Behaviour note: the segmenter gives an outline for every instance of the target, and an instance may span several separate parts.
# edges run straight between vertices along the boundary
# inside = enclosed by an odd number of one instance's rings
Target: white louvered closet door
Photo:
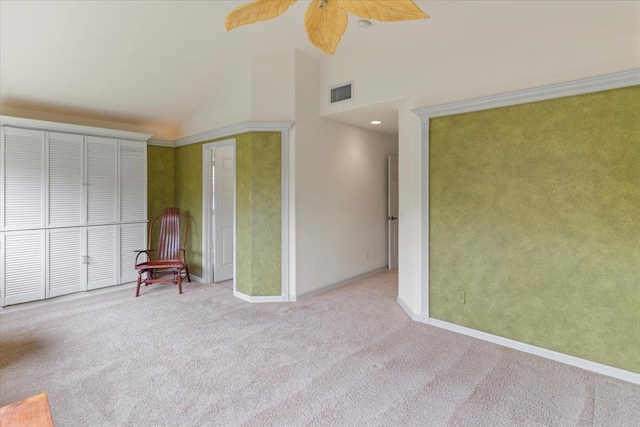
[[[29,230],[23,231],[5,232],[2,244],[2,292],[1,305],[16,304],[45,298],[45,230]]]
[[[118,211],[116,192],[117,188],[117,140],[90,136],[87,140],[86,146],[87,206],[87,223],[96,225],[103,224],[112,224],[117,222],[116,215]]]
[[[87,272],[87,289],[91,290],[118,284],[116,259],[117,248],[116,241],[117,225],[108,225],[106,226],[93,226],[87,227],[87,256],[86,260]]]
[[[47,230],[47,248],[48,252],[47,265],[47,273],[48,297],[54,297],[71,293],[83,291],[86,287],[85,270],[83,267],[83,261],[84,247],[83,240],[85,233],[83,227],[73,227]]]
[[[146,162],[147,148],[145,143],[141,142],[128,141],[120,140],[120,222],[134,222],[147,220],[147,179]]]
[[[137,280],[137,273],[135,269],[135,263],[136,251],[145,249],[146,245],[146,223],[135,223],[131,224],[124,224],[120,225],[120,279],[119,283],[125,283]],[[146,259],[143,253],[138,260],[143,261]]]
[[[2,127],[2,141],[0,153],[2,160],[2,216],[1,220],[4,230],[13,230],[43,228],[44,224],[44,137],[45,133],[41,131],[4,127]]]
[[[49,227],[73,226],[79,226],[83,224],[83,195],[84,191],[83,182],[83,160],[84,136],[78,135],[55,133],[48,133],[47,143],[48,157],[48,222]]]

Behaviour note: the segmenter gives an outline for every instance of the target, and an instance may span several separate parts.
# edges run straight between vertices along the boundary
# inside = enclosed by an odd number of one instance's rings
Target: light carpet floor
[[[0,314],[0,406],[47,391],[55,426],[353,426],[640,426],[640,387],[527,354],[411,321],[397,304],[397,275],[393,272],[382,272],[296,303],[249,304],[233,297],[228,285],[187,283],[181,296],[171,284],[146,287],[137,299],[132,288]]]

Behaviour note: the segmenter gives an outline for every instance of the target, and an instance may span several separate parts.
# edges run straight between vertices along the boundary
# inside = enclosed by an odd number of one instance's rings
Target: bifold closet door
[[[49,132],[47,140],[48,164],[47,174],[48,180],[48,227],[55,227],[79,226],[83,224],[83,201],[84,193],[83,178],[83,166],[84,136]]]
[[[118,284],[117,275],[116,255],[117,251],[116,241],[118,225],[107,225],[105,226],[90,226],[86,228],[87,256],[85,260],[87,268],[87,289],[89,290],[101,288]]]
[[[77,292],[84,291],[86,287],[85,271],[83,262],[85,229],[81,227],[73,227],[47,230],[47,248],[48,252],[47,267],[48,298]]]
[[[3,232],[2,245],[2,265],[1,302],[2,306],[43,299],[45,298],[45,230],[30,230],[26,231]]]
[[[86,143],[86,173],[87,195],[87,225],[112,224],[117,222],[118,203],[117,196],[117,140],[113,139],[89,136]]]
[[[137,280],[137,272],[135,269],[135,263],[136,251],[143,250],[146,246],[146,223],[135,223],[131,224],[124,224],[120,225],[120,283],[125,283]],[[140,261],[145,261],[144,255],[140,255]]]
[[[120,161],[120,222],[125,223],[147,221],[147,168],[146,170],[147,150],[146,143],[132,141],[120,140],[120,147],[119,151]]]
[[[1,177],[2,183],[2,191],[1,196],[2,207],[0,215],[2,228],[6,231],[13,230],[44,228],[45,163],[44,165],[45,154],[44,147],[45,135],[43,131],[3,127],[1,131],[1,142],[0,153],[2,169]]]

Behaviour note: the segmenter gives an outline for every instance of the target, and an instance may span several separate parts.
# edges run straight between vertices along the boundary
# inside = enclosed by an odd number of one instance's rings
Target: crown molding
[[[578,95],[600,91],[640,85],[640,68],[632,70],[556,84],[484,97],[458,102],[411,110],[424,121],[431,118],[482,110],[551,99],[562,97]]]
[[[155,146],[164,147],[174,148],[174,143],[171,141],[155,139],[150,139],[147,141],[147,145]]]
[[[15,127],[57,132],[87,135],[97,136],[146,142],[151,138],[152,134],[147,134],[135,132],[86,126],[62,123],[38,120],[2,115],[0,118],[0,126],[5,127]]]
[[[294,122],[259,122],[249,121],[227,126],[221,128],[200,133],[178,139],[173,142],[175,147],[179,147],[192,144],[230,136],[242,133],[254,131],[263,131],[286,132],[293,126]]]

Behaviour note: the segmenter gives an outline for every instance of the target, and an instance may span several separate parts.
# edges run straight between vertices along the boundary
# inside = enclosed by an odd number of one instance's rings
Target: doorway
[[[232,139],[203,145],[203,278],[208,282],[224,282],[235,278],[236,252],[236,233],[235,208],[236,192],[236,139]],[[233,287],[235,291],[235,282]]]
[[[394,269],[398,267],[398,249],[399,233],[398,222],[399,210],[398,195],[399,191],[398,170],[398,155],[388,155],[387,182],[387,188],[388,192],[387,197],[388,214],[387,218],[388,230],[388,269]]]

